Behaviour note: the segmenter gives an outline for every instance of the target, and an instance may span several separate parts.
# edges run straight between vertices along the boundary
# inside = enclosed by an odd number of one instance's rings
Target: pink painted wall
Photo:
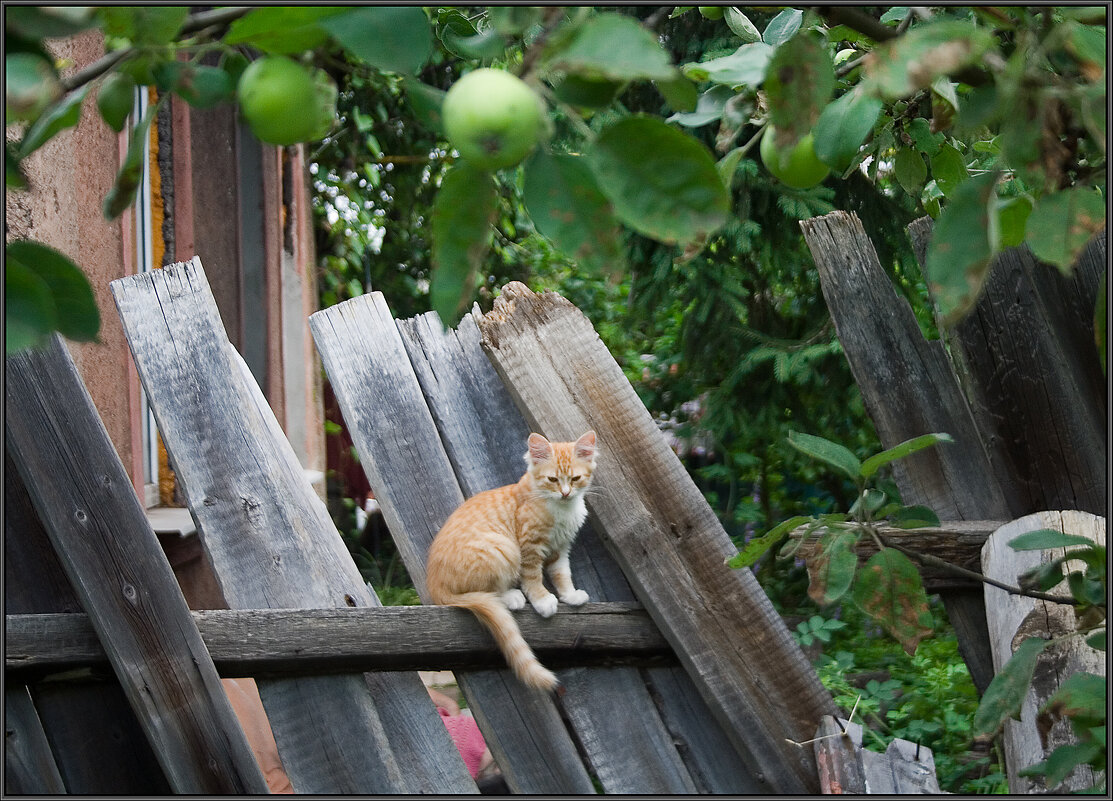
[[[123,463],[133,478],[139,469],[138,436],[138,381],[109,289],[109,282],[128,273],[132,267],[130,234],[119,221],[108,223],[101,213],[101,200],[113,183],[120,161],[121,138],[102,121],[95,106],[95,92],[91,92],[84,102],[79,125],[58,135],[22,163],[30,189],[6,192],[5,201],[9,239],[32,238],[58,249],[80,266],[90,280],[102,320],[99,343],[66,343]],[[104,54],[100,31],[90,31],[69,39],[49,42],[55,55],[75,62],[66,72],[74,71]]]

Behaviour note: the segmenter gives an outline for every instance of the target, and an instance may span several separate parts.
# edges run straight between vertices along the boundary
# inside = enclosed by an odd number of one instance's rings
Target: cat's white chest
[[[566,552],[575,538],[586,518],[586,507],[582,496],[577,496],[567,501],[549,500],[549,509],[553,518],[552,529],[550,533],[550,547],[552,551]]]

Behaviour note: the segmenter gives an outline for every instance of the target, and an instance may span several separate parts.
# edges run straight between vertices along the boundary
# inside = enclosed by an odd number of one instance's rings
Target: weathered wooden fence
[[[942,327],[943,340],[925,340],[909,305],[893,288],[857,216],[837,211],[801,224],[821,279],[822,290],[855,379],[884,448],[927,432],[948,432],[956,442],[932,448],[894,464],[894,476],[906,503],[927,505],[946,521],[1006,521],[1047,509],[1073,509],[1105,514],[1107,402],[1093,338],[1093,312],[1098,283],[1107,258],[1104,235],[1093,239],[1068,280],[1050,265],[1038,263],[1026,247],[1011,248],[993,259],[982,295],[970,316],[952,330]],[[994,674],[981,586],[966,579],[935,577],[928,586],[941,594],[975,684],[983,692]],[[909,226],[914,248],[922,264],[931,227],[929,217]]]
[[[893,466],[904,501],[931,506],[945,522],[942,528],[896,535],[916,549],[951,559],[1015,585],[1023,566],[1019,555],[1004,560],[1006,540],[1041,521],[1060,528],[1064,519],[1089,519],[1082,529],[1104,526],[1108,487],[1108,397],[1094,342],[1093,317],[1099,281],[1106,267],[1107,243],[1104,233],[1092,239],[1068,276],[1036,260],[1026,246],[1008,249],[993,259],[982,294],[970,314],[953,328],[940,325],[942,340],[925,340],[907,302],[897,295],[856,215],[836,212],[802,223],[843,348],[884,448],[927,432],[950,432],[956,443],[927,450]],[[1018,643],[1016,609],[1031,610],[1031,604],[975,582],[927,568],[923,572],[927,589],[941,594],[975,685],[982,692]],[[1023,735],[1010,721],[1009,736],[1027,744],[1007,746],[1010,789],[1025,793],[1035,786],[1016,776],[1019,769],[1042,759],[1052,745],[1041,744],[1033,723],[1035,698],[1046,698],[1057,684],[1049,680],[1027,700]],[[923,265],[932,221],[925,217],[908,227],[913,247]],[[1044,674],[1055,673],[1046,666],[1058,660],[1060,668],[1098,667],[1092,658],[1056,653],[1043,656]]]
[[[363,582],[246,366],[228,341],[198,261],[116,281],[112,287],[135,361],[228,609],[190,613],[63,344],[9,359],[6,389],[9,469],[6,479],[8,792],[265,792],[265,784],[218,682],[218,675],[255,675],[285,770],[298,793],[476,792],[471,779],[413,668],[453,668],[512,790],[535,793],[606,792],[815,792],[821,783],[810,741],[834,704],[749,572],[725,568],[734,548],[583,315],[560,297],[509,286],[493,312],[445,333],[432,315],[395,322],[377,292],[313,316],[313,332],[374,488],[411,574],[422,590],[425,549],[440,524],[465,495],[518,478],[523,441],[530,428],[561,438],[594,426],[603,445],[590,522],[573,552],[577,581],[599,601],[544,621],[524,609],[517,618],[540,656],[558,670],[566,691],[558,698],[526,691],[506,671],[487,635],[466,611],[434,608],[383,609]],[[104,678],[75,685],[57,679],[67,673]]]

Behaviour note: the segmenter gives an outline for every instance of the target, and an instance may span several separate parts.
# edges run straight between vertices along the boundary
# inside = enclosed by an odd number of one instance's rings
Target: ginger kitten
[[[559,684],[555,675],[538,662],[509,611],[523,608],[527,599],[543,618],[555,614],[559,600],[576,607],[588,601],[587,593],[573,586],[567,553],[586,516],[583,494],[591,482],[596,456],[596,434],[590,430],[574,442],[551,442],[535,432],[528,437],[527,471],[517,483],[478,493],[455,510],[435,537],[427,557],[427,588],[433,603],[469,609],[491,631],[512,670],[527,686],[550,691]],[[541,580],[544,565],[558,594],[550,593]]]

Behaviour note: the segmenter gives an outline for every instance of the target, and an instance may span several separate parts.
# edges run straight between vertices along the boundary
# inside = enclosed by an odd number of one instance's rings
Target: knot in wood
[[[81,509],[77,509],[74,515],[75,519],[80,523],[85,523],[88,517],[87,513]]]
[[[135,604],[137,600],[138,593],[135,587],[129,583],[125,583],[122,588],[123,595],[128,602]]]

